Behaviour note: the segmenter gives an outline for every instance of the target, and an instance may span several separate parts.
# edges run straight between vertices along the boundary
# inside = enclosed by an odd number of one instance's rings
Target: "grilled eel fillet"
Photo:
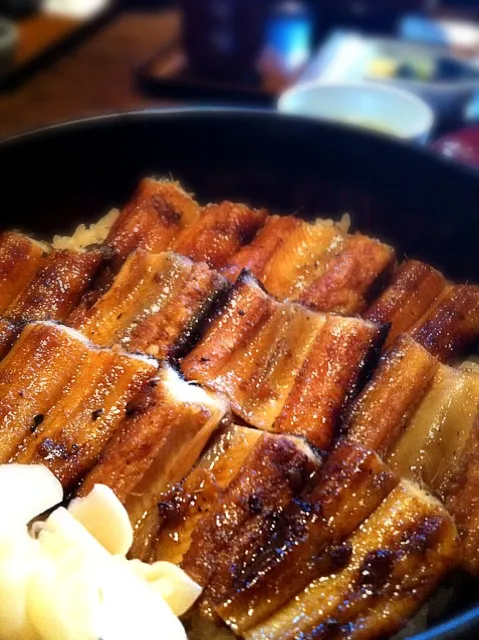
[[[116,275],[133,250],[156,253],[176,244],[185,255],[206,260],[213,266],[222,266],[225,260],[253,235],[267,214],[226,202],[201,208],[175,183],[146,179],[141,182],[136,192],[113,224],[101,248],[87,251],[54,250],[20,234],[8,233],[0,235],[0,313],[7,319],[0,328],[0,350],[7,351],[20,329],[14,325],[33,320],[64,320],[71,314],[69,325],[79,327],[85,323],[93,323],[100,310],[95,304],[116,280]],[[132,349],[145,349],[150,346],[161,355],[170,347],[174,337],[167,335],[170,331],[177,334],[181,327],[169,326],[167,317],[162,326],[144,318],[141,328],[129,327],[132,336],[120,335],[123,340],[130,341]],[[207,289],[223,286],[221,277],[204,266],[195,267],[190,264],[191,275],[182,293],[185,303],[192,304],[199,317],[204,300],[200,299],[213,293]],[[111,304],[115,294],[133,296],[138,289],[129,270],[136,269],[136,277],[148,280],[154,266],[145,260],[132,261],[123,269],[113,293],[106,300],[106,305]],[[187,276],[187,259],[181,264],[177,258],[177,273],[170,269],[171,283],[181,288],[180,276]],[[117,322],[117,327],[105,326],[104,331],[125,329],[127,314],[123,312],[123,323]],[[159,294],[159,282],[155,281],[156,287],[150,281],[149,295]],[[184,330],[188,333],[188,318],[176,317],[177,322],[184,322]],[[137,306],[129,311],[147,312],[136,299]],[[112,344],[103,336],[97,336],[99,344]],[[105,301],[101,301],[100,312],[105,309]],[[146,344],[147,336],[151,337],[151,344]],[[187,307],[177,310],[179,315]],[[164,295],[168,285],[164,282]]]
[[[136,195],[116,222],[106,245],[123,261],[130,250],[140,245],[158,251],[168,247],[197,261],[204,261],[212,267],[223,269],[225,275],[233,281],[245,267],[255,274],[270,293],[280,299],[298,300],[316,311],[341,313],[347,315],[363,313],[365,318],[376,323],[392,325],[387,347],[405,330],[434,355],[443,361],[453,358],[465,350],[479,336],[479,287],[471,285],[453,285],[447,283],[442,275],[431,267],[416,261],[405,261],[396,272],[396,260],[393,248],[361,234],[348,235],[338,226],[319,220],[312,224],[293,217],[268,216],[265,212],[226,202],[201,208],[174,184],[147,180],[140,185]],[[160,218],[161,242],[153,245],[147,232],[150,227],[139,226],[140,240],[132,231],[138,210],[149,211],[149,220]],[[161,212],[165,207],[178,216],[178,228],[165,232]],[[125,239],[131,236],[137,239],[118,249],[117,236]],[[391,283],[373,303],[374,298],[392,277]]]
[[[221,495],[239,472],[248,456],[254,449],[262,435],[259,430],[234,425],[219,435],[206,451],[190,474],[183,481],[166,492],[159,502],[159,512],[161,516],[161,522],[154,545],[155,559],[166,559],[176,564],[180,564],[191,543],[191,536],[195,526],[208,511],[210,505],[219,503]]]
[[[268,291],[280,299],[297,299],[318,311],[329,312],[333,311],[352,315],[364,310],[371,296],[383,280],[387,280],[395,268],[395,258],[393,248],[360,234],[348,236],[336,225],[327,224],[320,220],[312,224],[290,216],[270,216],[252,242],[233,256],[223,271],[233,282],[243,269],[248,269],[260,280]]]
[[[232,255],[242,246],[248,243],[265,221],[267,216],[267,211],[250,209],[245,205],[227,202],[216,204],[210,204],[202,208],[201,215],[197,221],[182,231],[171,246],[172,250],[197,261],[203,261],[215,268],[222,268],[228,259]]]
[[[34,322],[26,326],[11,350],[0,364],[0,463],[15,461],[21,463],[43,463],[54,472],[68,491],[95,462],[103,447],[120,424],[130,403],[157,370],[157,361],[143,356],[128,355],[93,346],[80,334],[70,329],[48,322]]]
[[[125,505],[134,524],[144,526],[144,519],[158,520],[156,506],[159,494],[168,486],[181,480],[190,470],[213,432],[228,414],[228,406],[225,401],[185,382],[165,363],[159,370],[157,361],[151,358],[98,347],[72,329],[49,322],[35,322],[27,325],[9,353],[0,364],[0,462],[40,463],[49,467],[69,492],[83,479],[79,493],[87,493],[97,481],[109,485]],[[135,545],[140,544],[138,533]]]
[[[160,523],[157,505],[161,495],[171,485],[176,485],[188,474],[214,431],[229,417],[227,403],[220,398],[182,380],[172,368],[163,363],[157,375],[150,383],[147,390],[129,405],[127,416],[101,453],[97,463],[86,476],[78,491],[78,495],[87,495],[97,482],[110,486],[127,509],[135,531],[135,537],[132,556],[146,558],[152,553],[153,533],[157,532]]]
[[[476,342],[479,334],[479,287],[475,285],[455,285],[447,283],[442,274],[426,264],[415,261],[407,261],[400,266],[390,285],[364,313],[363,317],[371,321],[390,324],[390,331],[384,348],[389,348],[401,333],[407,332],[433,355],[443,362],[450,360],[464,352],[472,343]]]
[[[461,460],[467,449],[467,444],[472,432],[479,405],[479,374],[475,372],[456,370],[441,364],[431,384],[430,388],[409,422],[406,429],[388,457],[389,464],[405,477],[416,479],[443,500],[449,491],[449,487],[461,474]]]
[[[26,287],[37,271],[45,263],[45,247],[40,243],[20,233],[7,231],[0,234],[0,313],[4,314],[6,310],[19,294]]]
[[[107,346],[119,344],[128,351],[138,351],[150,353],[160,358],[166,358],[188,340],[219,294],[225,289],[227,281],[204,263],[195,263],[187,258],[171,253],[152,254],[139,250],[132,253],[126,261],[108,290],[89,308],[83,308],[75,312],[68,322],[97,344]]]
[[[132,196],[113,223],[102,245],[103,250],[108,258],[107,263],[92,284],[91,288],[83,298],[77,309],[78,321],[83,317],[83,313],[96,303],[99,297],[109,289],[116,275],[129,255],[136,250],[155,253],[160,253],[168,248],[184,227],[195,222],[200,214],[200,206],[181,188],[178,183],[147,178],[142,180]]]
[[[112,226],[104,244],[112,254],[112,269],[115,273],[134,249],[141,249],[157,253],[167,249],[182,229],[196,222],[200,215],[199,205],[184,191],[178,183],[162,180],[147,178],[141,181],[136,190]]]
[[[19,234],[7,233],[0,237],[0,301],[0,312],[12,323],[50,319],[63,320],[79,304],[71,319],[72,326],[79,326],[99,297],[108,290],[119,270],[134,249],[160,253],[168,248],[217,269],[221,269],[233,280],[244,266],[251,269],[273,295],[302,302],[314,310],[352,315],[364,312],[364,317],[374,322],[391,324],[388,346],[401,331],[409,331],[418,342],[443,361],[455,357],[477,339],[479,328],[479,288],[471,285],[447,285],[442,275],[430,267],[414,261],[402,263],[391,284],[367,310],[372,299],[394,273],[396,265],[393,249],[361,234],[348,235],[338,226],[318,220],[314,225],[292,217],[267,216],[266,212],[227,202],[201,207],[175,183],[145,179],[115,221],[101,248],[85,252],[54,251],[48,256],[41,245]],[[0,327],[0,354],[7,349],[16,335],[13,327]],[[28,265],[18,278],[19,270],[27,261]]]
[[[407,480],[402,480],[358,529],[346,540],[352,550],[349,559],[341,569],[333,568],[315,580],[270,617],[254,626],[249,626],[247,615],[245,623],[230,613],[230,600],[216,610],[228,624],[248,640],[268,639],[272,640],[317,639],[372,640],[392,636],[420,606],[449,570],[457,564],[460,554],[460,547],[456,530],[452,519],[440,503]]]
[[[383,457],[387,457],[406,428],[414,412],[426,394],[440,365],[438,361],[407,334],[403,334],[381,359],[377,368],[371,379],[363,391],[355,400],[345,418],[343,427],[348,434],[348,438],[373,450]]]
[[[349,439],[375,450],[402,476],[416,480],[444,500],[450,484],[457,477],[479,405],[479,374],[476,370],[454,369],[441,363],[409,336],[403,334],[396,342],[388,353],[384,356],[371,380],[353,404],[345,423]]]
[[[6,353],[13,343],[25,322],[36,320],[64,320],[78,303],[103,263],[103,253],[99,250],[76,252],[65,250],[52,250],[48,245],[40,243],[20,233],[6,232],[0,235],[0,314],[4,317],[0,323],[0,357]]]
[[[449,511],[453,516],[462,538],[463,548],[463,567],[474,575],[479,576],[479,412],[472,430],[469,436],[460,461],[458,473],[449,485],[446,500],[446,505]]]
[[[318,576],[333,568],[339,570],[349,561],[350,548],[344,541],[380,504],[398,482],[396,475],[372,452],[359,445],[343,441],[332,451],[313,482],[280,513],[264,514],[261,519],[251,522],[229,545],[222,553],[214,552],[216,570],[206,585],[201,604],[203,612],[208,614],[227,601],[229,606],[223,608],[230,620],[234,619],[241,630],[254,626],[274,613]]]
[[[227,396],[235,412],[249,424],[264,430],[306,436],[317,447],[326,448],[330,445],[342,410],[355,391],[374,351],[380,344],[383,333],[382,328],[360,319],[315,313],[298,304],[278,302],[266,293],[252,276],[245,274],[237,281],[223,306],[218,309],[199,344],[183,361],[182,368],[187,378],[200,383]]]
[[[263,210],[257,211],[240,204],[225,202],[200,207],[194,200],[183,191],[178,183],[148,179],[144,179],[131,199],[114,224],[104,244],[112,250],[114,257],[114,266],[119,267],[133,249],[142,248],[155,253],[171,249],[195,260],[207,262],[211,267],[219,268],[244,244],[248,243],[265,221],[267,212]]]
[[[76,305],[103,263],[103,253],[99,250],[94,250],[83,252],[74,252],[66,250],[52,250],[25,289],[18,295],[4,312],[5,316],[14,321],[51,320],[63,320],[68,316]]]
[[[0,235],[0,313],[15,322],[35,320],[62,320],[73,310],[95,275],[103,263],[103,253],[97,249],[81,252],[51,249],[49,245],[40,243],[20,233],[5,232]]]
[[[299,301],[318,311],[332,311],[348,315],[352,315],[363,312],[375,295],[390,278],[396,267],[395,251],[389,246],[361,234],[355,234],[347,238],[340,252],[329,260],[322,274],[318,275],[312,282],[298,297]]]
[[[219,553],[228,549],[243,529],[252,521],[259,522],[265,514],[285,506],[305,488],[320,465],[320,460],[303,440],[295,437],[264,433],[245,427],[234,426],[221,435],[184,482],[165,495],[159,506],[163,519],[156,541],[155,558],[179,564],[199,583],[205,585],[215,570],[215,561]]]
[[[389,285],[363,314],[365,318],[378,323],[390,324],[390,329],[384,346],[385,350],[390,347],[399,335],[409,330],[428,310],[446,288],[446,280],[442,274],[428,265],[414,260],[410,260],[402,263],[398,268]]]
[[[131,253],[136,250],[148,253],[158,254],[170,249],[194,260],[207,263],[210,267],[218,268],[224,265],[228,258],[253,236],[266,218],[266,211],[257,211],[243,205],[227,202],[201,207],[176,183],[162,180],[144,179],[113,224],[102,246],[108,261],[81,302],[71,320],[72,325],[80,324],[91,307],[111,286],[118,272]]]
[[[479,330],[479,285],[449,285],[428,311],[424,314],[410,330],[412,337],[436,357],[445,362],[461,354],[472,344],[477,341]]]

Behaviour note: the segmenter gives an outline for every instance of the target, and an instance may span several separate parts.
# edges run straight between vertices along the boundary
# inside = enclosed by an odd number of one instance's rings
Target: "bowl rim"
[[[143,122],[168,119],[197,119],[199,124],[201,120],[217,119],[234,121],[238,119],[243,120],[263,118],[267,121],[274,119],[291,124],[295,122],[300,125],[323,129],[356,137],[358,141],[365,142],[371,139],[391,147],[400,149],[404,152],[424,157],[426,161],[466,178],[479,180],[479,171],[475,168],[451,158],[442,155],[427,146],[413,144],[396,136],[389,136],[370,129],[356,127],[346,123],[306,117],[269,108],[208,106],[143,108],[134,110],[123,110],[97,115],[69,119],[56,123],[37,126],[12,134],[0,139],[0,152],[4,149],[41,138],[83,128],[94,128],[138,121]]]

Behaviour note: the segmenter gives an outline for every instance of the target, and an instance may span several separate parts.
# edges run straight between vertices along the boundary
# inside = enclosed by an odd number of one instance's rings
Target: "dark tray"
[[[136,83],[139,89],[150,96],[183,99],[202,102],[212,102],[221,100],[223,104],[228,103],[238,103],[262,106],[272,106],[281,92],[293,83],[301,71],[299,69],[290,74],[283,69],[279,58],[272,59],[266,53],[258,63],[257,70],[241,78],[227,79],[213,79],[201,76],[189,69],[187,60],[182,48],[180,38],[175,38],[135,70]]]
[[[312,17],[310,13],[288,13],[280,10],[270,12],[266,22],[264,48],[254,69],[242,77],[235,77],[228,73],[222,78],[213,78],[203,77],[189,68],[187,58],[184,52],[180,33],[176,33],[169,43],[136,69],[135,74],[138,86],[142,91],[156,97],[168,97],[185,98],[192,102],[240,103],[252,105],[267,106],[275,103],[279,95],[299,77],[311,52]]]

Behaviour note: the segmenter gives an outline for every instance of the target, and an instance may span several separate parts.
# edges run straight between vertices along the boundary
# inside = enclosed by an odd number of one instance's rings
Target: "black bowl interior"
[[[2,226],[25,228],[43,235],[72,229],[79,221],[94,220],[100,212],[125,201],[139,178],[147,174],[170,175],[179,179],[202,200],[236,198],[279,211],[296,212],[303,216],[351,213],[355,229],[376,234],[400,247],[409,256],[428,260],[458,279],[479,279],[476,239],[479,228],[479,181],[473,173],[386,138],[354,130],[265,112],[216,110],[194,111],[144,112],[77,122],[14,138],[0,144],[0,167]]]
[[[408,256],[427,260],[458,280],[479,280],[479,264],[477,248],[479,225],[479,178],[475,173],[433,156],[427,152],[358,130],[264,112],[220,110],[188,110],[135,113],[76,122],[13,138],[0,144],[1,226],[5,228],[21,228],[45,237],[72,230],[80,222],[93,221],[110,208],[126,200],[140,177],[151,174],[177,178],[202,201],[230,198],[268,207],[275,212],[293,212],[305,217],[351,213],[354,229],[375,234],[392,243]],[[445,619],[464,613],[458,618],[418,636],[417,640],[473,639],[479,636],[479,594],[477,584],[473,581],[466,590],[467,594],[445,613]]]

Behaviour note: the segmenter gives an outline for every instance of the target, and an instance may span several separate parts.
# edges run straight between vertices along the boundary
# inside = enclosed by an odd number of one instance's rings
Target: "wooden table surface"
[[[0,90],[0,138],[41,126],[76,118],[112,112],[155,107],[178,105],[178,101],[156,100],[144,96],[134,87],[133,70],[178,35],[180,26],[179,11],[162,8],[148,11],[128,11],[119,14],[108,24],[86,39],[76,48],[57,60],[54,64],[37,73],[17,88],[8,92]],[[37,29],[35,17],[26,22],[23,27],[28,36],[24,46],[18,52],[19,57],[28,58],[34,49],[43,46],[42,38],[60,35],[71,30],[72,26],[68,20],[62,19],[52,23],[47,33],[42,29]]]
[[[133,69],[169,41],[179,31],[179,17],[177,11],[164,9],[153,12],[126,12],[119,15],[110,23],[55,63],[29,79],[21,86],[9,92],[0,92],[0,138],[40,126],[75,118],[111,112],[172,105],[165,101],[160,102],[143,96],[134,88]]]

